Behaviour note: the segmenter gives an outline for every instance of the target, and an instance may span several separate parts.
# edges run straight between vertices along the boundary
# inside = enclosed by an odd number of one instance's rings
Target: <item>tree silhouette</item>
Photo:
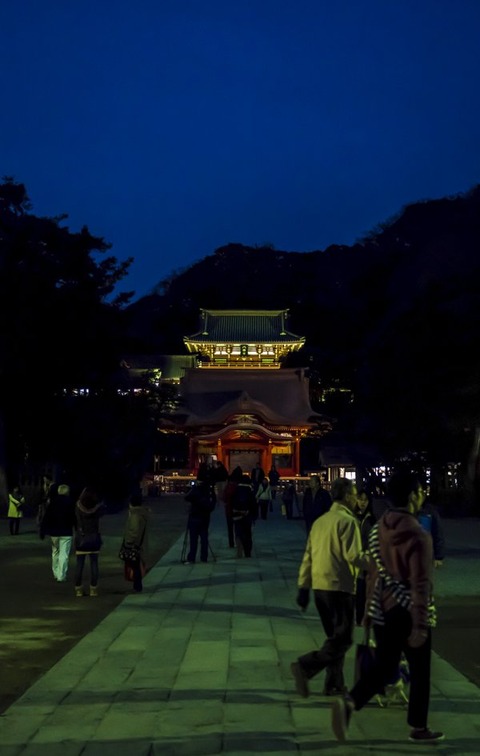
[[[0,424],[2,435],[0,466],[4,490],[6,471],[13,478],[21,464],[38,460],[61,462],[62,450],[66,444],[66,433],[74,433],[74,426],[64,427],[61,422],[62,414],[75,393],[87,388],[93,394],[106,391],[113,371],[117,369],[123,341],[121,315],[121,308],[128,303],[129,295],[125,294],[108,301],[116,285],[127,273],[131,260],[119,263],[113,255],[96,262],[94,255],[105,253],[111,246],[101,238],[91,235],[86,226],[77,233],[71,232],[64,224],[66,216],[51,218],[38,217],[31,212],[31,205],[24,185],[6,177],[0,187]],[[90,440],[85,436],[82,440],[85,446]]]

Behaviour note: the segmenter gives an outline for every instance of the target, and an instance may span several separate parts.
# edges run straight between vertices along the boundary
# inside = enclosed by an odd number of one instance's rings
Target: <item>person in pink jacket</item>
[[[431,630],[436,621],[432,592],[433,555],[431,538],[418,521],[418,515],[425,498],[424,488],[416,476],[410,472],[400,470],[392,475],[388,483],[387,494],[392,506],[372,529],[369,538],[369,549],[371,560],[367,594],[366,624],[373,625],[376,641],[375,664],[358,681],[349,692],[335,701],[332,710],[332,728],[338,740],[345,741],[352,713],[359,710],[392,679],[398,669],[402,652],[407,659],[410,673],[410,686],[407,721],[411,729],[409,739],[414,742],[435,742],[444,739],[443,733],[431,730],[427,725],[430,691]]]

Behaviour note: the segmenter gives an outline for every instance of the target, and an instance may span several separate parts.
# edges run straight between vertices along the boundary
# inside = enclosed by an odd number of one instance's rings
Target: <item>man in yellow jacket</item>
[[[343,670],[345,655],[353,642],[354,613],[356,581],[359,570],[367,567],[368,559],[363,551],[358,521],[354,513],[357,501],[357,488],[354,481],[344,478],[338,478],[333,482],[331,492],[333,502],[329,511],[317,519],[312,526],[299,572],[297,602],[304,611],[308,605],[310,589],[313,589],[315,604],[327,637],[322,647],[301,656],[291,664],[291,671],[295,681],[297,692],[305,698],[309,695],[308,681],[324,669],[326,673],[324,695],[337,695],[345,690]]]

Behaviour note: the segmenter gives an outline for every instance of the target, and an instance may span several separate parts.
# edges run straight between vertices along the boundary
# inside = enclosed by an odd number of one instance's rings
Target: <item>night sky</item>
[[[18,3],[3,2],[0,11],[0,69],[1,73],[0,172],[26,184],[36,215],[68,215],[67,225],[75,232],[84,225],[113,244],[112,253],[121,260],[132,255],[136,260],[119,290],[134,289],[140,297],[167,275],[188,266],[227,243],[268,244],[289,252],[324,249],[331,244],[350,244],[413,201],[465,192],[480,181],[480,0],[173,0],[24,0]]]

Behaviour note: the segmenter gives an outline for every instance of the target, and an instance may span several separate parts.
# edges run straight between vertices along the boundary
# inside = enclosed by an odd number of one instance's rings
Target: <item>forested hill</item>
[[[179,274],[159,284],[156,292],[131,305],[125,313],[131,320],[129,349],[141,352],[185,353],[182,337],[197,331],[200,308],[290,308],[289,330],[306,337],[306,346],[293,357],[311,368],[311,375],[318,383],[340,381],[354,390],[355,402],[347,422],[357,438],[372,440],[395,453],[407,448],[424,449],[438,459],[466,457],[480,419],[480,352],[478,345],[480,330],[480,185],[463,195],[409,205],[395,218],[381,225],[355,246],[333,246],[323,251],[299,253],[229,244]]]
[[[359,243],[352,246],[331,246],[326,249],[304,253],[277,250],[270,247],[250,247],[235,243],[227,244],[185,270],[159,283],[151,294],[130,305],[127,312],[132,324],[133,345],[141,351],[184,352],[182,337],[195,331],[198,325],[200,308],[291,308],[290,330],[306,336],[310,347],[330,346],[351,334],[366,336],[373,327],[378,327],[391,308],[405,307],[421,290],[431,296],[446,288],[453,299],[461,295],[464,282],[478,279],[480,243],[480,184],[467,193],[443,199],[419,202],[408,206],[394,219],[380,225]]]

